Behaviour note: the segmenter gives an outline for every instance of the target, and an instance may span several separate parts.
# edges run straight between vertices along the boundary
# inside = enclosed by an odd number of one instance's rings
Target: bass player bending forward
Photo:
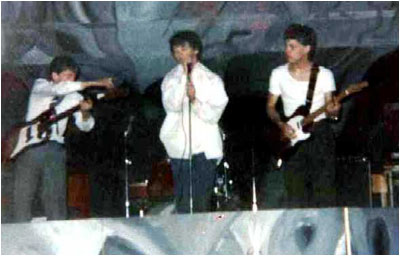
[[[280,128],[282,136],[287,139],[296,140],[300,136],[301,130],[296,131],[296,127],[293,127],[282,119],[276,109],[276,104],[279,98],[282,98],[284,114],[287,118],[296,114],[299,107],[309,113],[326,105],[325,112],[315,118],[311,129],[312,133],[311,137],[298,143],[295,151],[287,161],[283,161],[282,167],[287,195],[286,202],[288,207],[318,207],[335,206],[336,202],[335,175],[335,146],[334,135],[326,117],[336,119],[340,109],[340,105],[332,95],[336,88],[333,73],[328,69],[314,64],[312,60],[314,55],[317,42],[315,33],[312,28],[298,24],[292,24],[284,31],[285,52],[287,63],[274,69],[271,74],[269,88],[269,94],[267,102],[267,112],[270,119]]]
[[[17,146],[11,156],[16,160],[13,167],[15,176],[14,193],[14,222],[28,221],[32,218],[31,205],[38,190],[47,220],[59,220],[66,219],[67,215],[66,188],[66,156],[63,145],[68,116],[46,127],[39,128],[41,121],[27,128],[21,129]],[[109,88],[113,87],[111,79],[106,78],[95,81],[80,82],[75,80],[78,73],[78,65],[69,57],[57,57],[51,61],[49,73],[50,80],[40,78],[35,80],[30,96],[25,122],[29,123],[51,110],[53,116],[70,109],[76,105],[80,106],[80,110],[74,113],[75,124],[81,131],[90,131],[94,126],[95,122],[89,111],[92,107],[92,100],[84,100],[83,96],[78,92],[88,87],[95,86]],[[20,146],[23,141],[25,146]]]

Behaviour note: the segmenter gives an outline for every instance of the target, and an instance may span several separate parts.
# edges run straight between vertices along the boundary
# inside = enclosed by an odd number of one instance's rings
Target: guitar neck
[[[121,98],[128,96],[128,92],[124,89],[114,88],[115,89],[110,89],[104,94],[99,97],[98,100],[103,100]],[[44,122],[49,125],[54,123],[69,116],[80,109],[80,104],[77,104],[77,105],[55,116],[49,120],[47,118]],[[43,118],[44,113],[43,113],[31,121],[29,121],[20,123],[15,126],[16,127],[23,127],[27,126],[32,125],[38,122],[43,122]],[[47,109],[45,112],[48,111]]]
[[[48,121],[49,124],[51,124],[67,117],[71,115],[75,112],[79,110],[80,108],[80,104],[79,104],[75,106],[55,116],[55,117]]]
[[[314,121],[316,117],[325,112],[327,105],[324,105],[324,106],[318,109],[304,118],[302,124],[304,126],[306,126],[310,124]],[[338,94],[340,95],[336,96],[336,97],[339,102],[344,98],[348,96],[349,94],[344,91],[340,93]]]

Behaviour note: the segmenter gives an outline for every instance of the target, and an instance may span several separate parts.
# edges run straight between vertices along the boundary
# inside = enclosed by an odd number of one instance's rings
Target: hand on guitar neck
[[[340,102],[336,99],[338,98],[334,96],[330,99],[327,99],[328,104],[327,102],[326,106],[325,111],[328,117],[333,118],[331,119],[337,120],[338,118],[339,113],[341,106]]]
[[[115,90],[114,84],[113,82],[113,78],[109,77],[105,77],[107,78],[103,78],[93,81],[88,81],[82,82],[82,87],[86,89],[86,88],[95,87],[100,87],[104,88],[108,90]],[[86,120],[90,118],[90,112],[88,112],[92,109],[93,105],[93,101],[90,99],[86,99],[82,101],[81,100],[80,104],[80,108],[82,115],[83,120]]]

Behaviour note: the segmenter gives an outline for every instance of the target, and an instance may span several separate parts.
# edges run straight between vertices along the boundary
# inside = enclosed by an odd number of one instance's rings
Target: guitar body
[[[21,128],[14,128],[9,131],[6,134],[2,139],[1,146],[1,160],[2,164],[6,163],[11,161],[11,156],[13,153],[15,149],[17,144],[21,142],[19,142],[19,137]]]
[[[298,115],[293,117],[286,123],[288,124],[294,129],[297,136],[293,139],[290,139],[290,146],[293,146],[300,141],[302,141],[308,139],[311,135],[309,131],[304,129],[303,130],[302,121],[304,120],[304,116],[300,115]]]
[[[18,138],[15,146],[11,154],[10,155],[8,160],[11,160],[16,158],[16,156],[29,147],[35,145],[42,143],[47,140],[45,139],[48,133],[42,133],[42,136],[39,138],[29,138],[30,130],[37,130],[39,131],[41,129],[40,124],[42,123],[37,123],[32,125],[19,128],[19,132],[15,132],[15,134],[18,134]]]
[[[294,113],[292,116],[286,119],[286,123],[290,125],[295,131],[297,137],[293,139],[286,138],[281,134],[279,129],[280,138],[278,143],[274,145],[276,154],[275,157],[283,161],[287,161],[297,150],[298,145],[303,141],[307,140],[311,135],[311,131],[312,124],[306,125],[308,126],[303,126],[303,122],[305,115],[308,112],[304,108],[304,106],[300,106]]]
[[[320,108],[312,113],[308,113],[308,111],[305,106],[301,106],[296,110],[292,116],[288,118],[285,122],[291,126],[295,130],[297,137],[293,139],[285,138],[280,133],[280,141],[277,145],[276,141],[271,143],[274,148],[275,156],[278,161],[279,162],[279,160],[284,161],[288,159],[296,152],[298,144],[308,139],[311,135],[314,119],[326,111],[326,104],[324,106]],[[368,82],[363,81],[359,83],[350,85],[347,89],[341,92],[335,99],[339,102],[343,99],[352,94],[360,91],[364,88],[368,87]],[[277,166],[280,167],[281,163],[277,163]]]

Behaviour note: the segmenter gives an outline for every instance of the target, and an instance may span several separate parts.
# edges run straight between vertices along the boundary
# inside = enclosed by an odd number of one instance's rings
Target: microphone
[[[134,119],[134,116],[132,115],[130,115],[129,120],[128,126],[124,134],[126,136],[131,132],[132,128],[132,123]]]
[[[191,78],[190,76],[192,71],[193,65],[190,61],[188,64],[187,62],[187,85],[186,92],[188,97],[190,98],[189,94],[189,90],[190,86],[189,88],[191,82]]]
[[[187,63],[187,67],[188,75],[189,77],[192,71],[193,65],[192,63]]]

